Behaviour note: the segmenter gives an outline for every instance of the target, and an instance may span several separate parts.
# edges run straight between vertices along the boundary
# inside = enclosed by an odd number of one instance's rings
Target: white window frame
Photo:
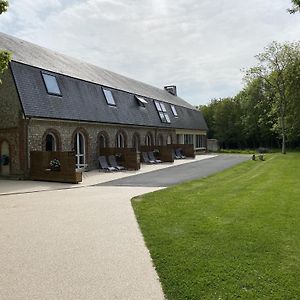
[[[116,106],[116,103],[113,95],[111,90],[104,88],[102,88],[103,93],[107,103],[110,106]]]
[[[80,132],[77,132],[75,136],[76,142],[77,149],[73,149],[75,150],[76,166],[77,169],[81,169],[86,167],[86,143],[84,134]],[[83,152],[84,153],[80,153],[80,136],[82,136],[83,148],[82,146]],[[80,158],[83,157],[83,163],[80,163]],[[73,141],[74,143],[75,141],[75,140]]]

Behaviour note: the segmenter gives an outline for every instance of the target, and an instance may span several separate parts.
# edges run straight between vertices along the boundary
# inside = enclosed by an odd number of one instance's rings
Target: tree
[[[286,142],[287,124],[286,122],[287,112],[289,108],[288,87],[287,71],[289,66],[294,63],[295,58],[300,57],[300,43],[290,43],[282,44],[274,42],[265,48],[265,52],[257,55],[258,65],[255,67],[249,69],[246,73],[246,78],[249,82],[255,79],[260,79],[265,83],[266,87],[269,91],[270,95],[272,95],[272,110],[277,113],[278,118],[278,122],[275,124],[280,132],[282,143],[282,153],[286,154]]]
[[[300,12],[300,0],[292,0],[293,7],[290,9],[288,9],[288,12],[292,14],[297,13],[295,12]]]
[[[11,53],[7,51],[3,50],[0,50],[0,75],[6,70],[11,59]],[[0,0],[0,15],[3,13],[7,11],[8,7],[8,1],[6,0]],[[1,80],[0,78],[0,82],[1,84]]]

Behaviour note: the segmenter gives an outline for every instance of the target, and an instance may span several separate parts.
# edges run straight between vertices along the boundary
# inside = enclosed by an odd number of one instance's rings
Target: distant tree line
[[[198,107],[203,113],[209,128],[208,137],[218,139],[222,148],[236,148],[281,147],[282,153],[286,153],[286,145],[292,148],[300,146],[300,43],[286,43],[282,44],[274,42],[265,48],[264,52],[256,56],[257,60],[257,65],[246,71],[244,79],[245,83],[243,90],[238,93],[235,97],[211,100],[209,104]]]

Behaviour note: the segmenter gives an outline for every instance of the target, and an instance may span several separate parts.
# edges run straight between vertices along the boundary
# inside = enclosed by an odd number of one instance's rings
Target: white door
[[[85,140],[83,134],[77,132],[74,138],[74,147],[76,159],[76,167],[78,168],[82,168],[86,167],[86,155],[85,150],[86,152],[85,145]]]
[[[9,145],[5,140],[1,145],[0,154],[2,159],[1,160],[0,173],[2,176],[6,176],[10,175],[10,156]]]

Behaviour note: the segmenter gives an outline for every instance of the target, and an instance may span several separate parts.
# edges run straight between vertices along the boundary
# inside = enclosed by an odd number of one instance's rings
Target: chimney
[[[175,85],[171,85],[169,86],[165,86],[164,89],[171,94],[175,96],[177,96],[177,87]]]

